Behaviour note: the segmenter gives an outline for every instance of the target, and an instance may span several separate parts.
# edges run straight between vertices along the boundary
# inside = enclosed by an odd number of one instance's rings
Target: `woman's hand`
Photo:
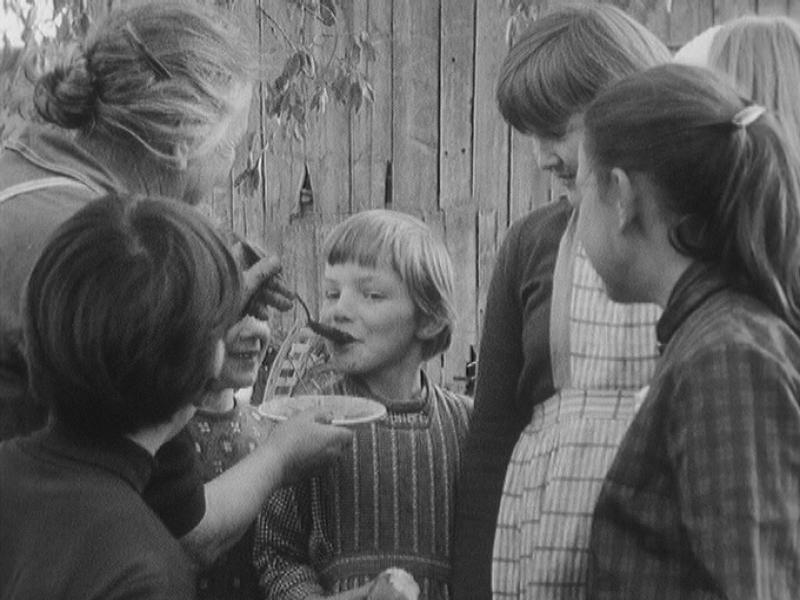
[[[280,261],[277,256],[264,256],[243,272],[243,280],[244,284],[243,295],[244,306],[243,313],[252,315],[259,319],[267,320],[269,307],[283,311],[287,311],[293,306],[294,294],[284,286],[280,278],[281,268]]]
[[[341,455],[352,444],[353,432],[347,428],[330,425],[331,416],[323,409],[309,409],[298,414],[276,427],[265,442],[280,459],[282,468],[281,484],[286,485],[306,477],[313,471]]]

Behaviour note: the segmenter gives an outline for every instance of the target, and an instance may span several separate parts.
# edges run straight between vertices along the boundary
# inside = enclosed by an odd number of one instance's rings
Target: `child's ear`
[[[625,170],[618,168],[612,168],[610,175],[610,192],[617,209],[619,231],[621,232],[629,228],[638,219],[638,208],[636,198],[636,189],[631,179]]]
[[[445,327],[445,323],[433,317],[427,316],[422,316],[419,320],[416,332],[416,337],[421,340],[428,340],[433,338],[441,332]]]

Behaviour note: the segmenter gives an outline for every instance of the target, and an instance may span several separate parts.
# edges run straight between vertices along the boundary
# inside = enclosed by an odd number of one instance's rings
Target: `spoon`
[[[304,310],[307,318],[307,326],[310,330],[319,335],[328,339],[337,344],[346,344],[357,340],[352,335],[339,329],[323,324],[312,318],[310,311],[307,305],[299,295],[295,293],[294,297],[300,304]]]

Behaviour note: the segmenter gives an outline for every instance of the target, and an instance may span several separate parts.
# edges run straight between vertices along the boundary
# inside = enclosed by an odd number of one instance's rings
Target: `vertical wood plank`
[[[478,211],[477,283],[479,316],[485,303],[486,295],[499,239],[508,220],[509,170],[509,132],[496,107],[495,90],[498,70],[507,53],[505,37],[506,16],[494,2],[477,1],[476,6],[476,21],[473,128],[474,132],[472,188]]]
[[[351,116],[350,152],[351,201],[352,212],[384,206],[387,163],[392,160],[392,1],[370,2],[366,0],[353,0],[352,19],[352,31],[357,34],[365,30],[375,49],[375,60],[367,64],[367,76],[373,88],[374,102],[363,105],[360,110]]]
[[[299,194],[305,171],[305,160],[303,143],[282,133],[278,122],[267,114],[264,103],[266,92],[262,86],[259,134],[263,145],[271,141],[271,149],[264,154],[262,166],[262,194],[261,201],[264,213],[265,229],[270,239],[266,240],[268,245],[283,245],[284,226],[299,215]],[[279,75],[289,52],[280,32],[274,25],[261,18],[260,56],[263,81],[269,82]],[[292,18],[290,8],[284,0],[259,0],[264,10],[268,12],[289,35],[297,35],[298,21]]]
[[[439,67],[441,75],[440,97],[439,158],[440,166],[439,189],[439,204],[442,209],[444,239],[452,258],[455,275],[455,298],[457,315],[450,347],[444,358],[442,377],[445,386],[460,392],[464,391],[464,370],[477,334],[477,279],[476,275],[477,241],[476,205],[472,192],[473,140],[472,104],[474,93],[475,4],[474,0],[441,0],[441,49]]]
[[[720,24],[739,16],[756,13],[756,5],[760,3],[760,0],[714,0],[713,4],[714,10],[714,19],[715,23]]]
[[[325,112],[312,114],[308,120],[309,126],[305,141],[305,151],[313,195],[313,211],[328,215],[350,212],[350,109],[336,101],[330,101]],[[317,68],[323,70],[327,65],[335,65],[335,59],[343,56],[345,43],[343,36],[346,29],[349,15],[338,8],[336,15],[336,25],[332,28],[326,26],[312,15],[306,13],[303,27],[305,35],[310,36],[316,49]]]
[[[472,117],[475,4],[472,0],[441,0],[441,51],[439,68],[441,73],[440,101],[440,139],[439,156],[440,166],[439,189],[439,206],[443,208],[472,202]]]
[[[758,14],[765,16],[786,15],[789,11],[789,5],[792,0],[758,0],[756,4]]]
[[[636,0],[635,2],[630,0],[613,0],[612,3],[624,10],[631,16],[646,27],[668,45],[671,38],[670,21],[667,10],[667,0]],[[673,0],[673,10],[675,10],[675,2],[678,0]],[[686,0],[690,2],[694,0]]]
[[[676,50],[702,31],[714,24],[714,12],[712,3],[702,2],[696,2],[696,0],[673,0],[672,9],[668,16],[670,25],[670,37],[666,40],[668,45],[672,50]]]
[[[437,207],[438,176],[439,36],[439,3],[425,0],[394,0],[393,5],[393,157],[393,207],[428,210]]]
[[[474,347],[477,336],[478,323],[477,304],[477,214],[473,204],[463,204],[449,207],[442,211],[444,218],[444,238],[453,261],[454,273],[454,297],[457,315],[450,347],[445,356],[444,373],[444,384],[449,388],[460,392],[464,392],[464,377],[466,365],[470,358],[470,349]]]

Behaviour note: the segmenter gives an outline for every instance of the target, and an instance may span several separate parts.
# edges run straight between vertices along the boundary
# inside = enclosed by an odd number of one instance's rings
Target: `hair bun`
[[[34,104],[39,114],[46,120],[61,127],[71,129],[83,127],[94,120],[96,95],[94,79],[89,72],[87,60],[84,54],[78,52],[73,54],[51,71],[45,74],[37,81],[34,91]]]

